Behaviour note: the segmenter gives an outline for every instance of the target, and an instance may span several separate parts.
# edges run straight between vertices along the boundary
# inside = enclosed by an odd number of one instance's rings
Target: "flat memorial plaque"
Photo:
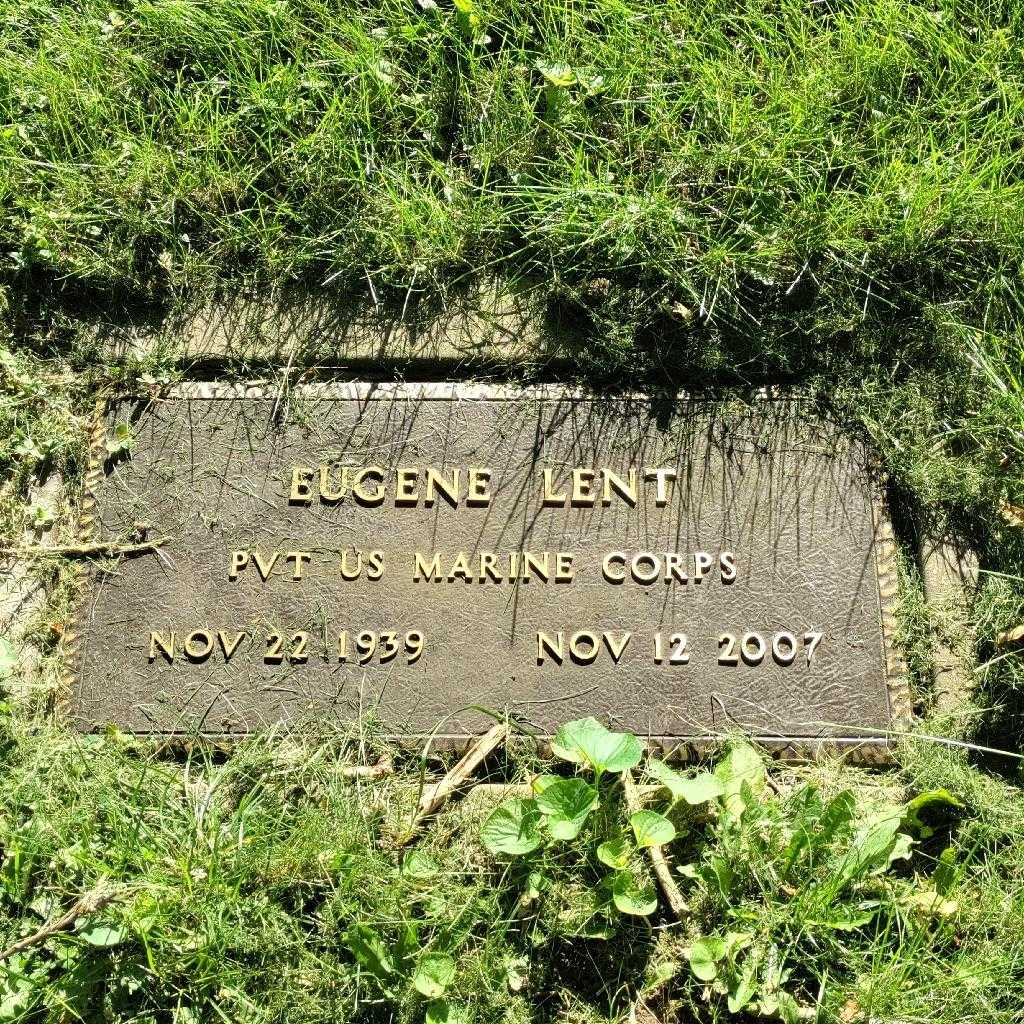
[[[74,656],[73,716],[84,730],[112,723],[140,733],[235,735],[277,722],[352,721],[371,713],[391,735],[466,738],[505,712],[541,735],[585,714],[667,743],[696,743],[739,729],[779,745],[881,745],[905,703],[899,663],[891,648],[892,541],[868,452],[836,428],[793,404],[770,399],[724,404],[693,398],[597,397],[554,388],[522,389],[459,385],[312,385],[290,391],[194,383],[158,399],[117,399],[106,406],[89,481],[91,539],[168,538],[159,548],[91,569],[80,603]],[[129,449],[111,456],[106,446],[128,423]]]

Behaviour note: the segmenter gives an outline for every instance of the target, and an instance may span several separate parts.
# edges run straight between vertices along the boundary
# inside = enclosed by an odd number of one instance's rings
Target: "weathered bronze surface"
[[[131,449],[113,456],[99,449],[90,487],[95,506],[94,539],[169,537],[158,550],[98,567],[90,574],[79,612],[72,714],[85,730],[112,722],[136,732],[237,734],[281,720],[294,724],[371,714],[394,734],[464,737],[491,721],[481,709],[506,713],[544,735],[567,719],[593,713],[613,726],[668,740],[698,741],[738,729],[779,742],[875,743],[902,713],[900,669],[886,639],[892,585],[888,528],[866,453],[837,429],[792,405],[766,399],[730,407],[696,399],[597,398],[554,389],[521,390],[452,385],[315,385],[288,393],[197,384],[158,400],[124,399],[108,404],[105,435],[130,422]]]

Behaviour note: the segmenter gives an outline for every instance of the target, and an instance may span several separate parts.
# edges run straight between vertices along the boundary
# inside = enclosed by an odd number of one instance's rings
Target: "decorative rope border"
[[[895,644],[896,626],[895,605],[899,595],[898,550],[886,495],[887,476],[872,456],[868,466],[884,673],[889,706],[889,729],[904,733],[913,722],[913,706],[905,659]],[[603,397],[585,389],[552,384],[526,386],[481,384],[457,382],[320,382],[296,385],[291,392],[334,400],[507,401],[526,399],[549,401],[602,401],[650,400],[651,394],[643,392],[625,392]],[[90,433],[88,467],[84,480],[82,506],[78,524],[79,543],[91,543],[97,539],[96,491],[104,476],[108,407],[119,401],[280,399],[290,390],[277,386],[207,382],[183,382],[168,389],[160,398],[132,393],[101,394],[96,401]],[[750,738],[782,760],[805,761],[838,755],[865,764],[889,764],[895,741],[892,736],[788,736],[751,734]],[[70,630],[65,632],[63,644],[65,690],[62,703],[71,701],[76,691],[91,571],[87,565],[76,565]],[[697,760],[722,744],[724,736],[704,735],[700,736],[648,736],[647,742],[677,760]],[[137,734],[175,744],[238,742],[244,734],[191,734],[167,732]],[[475,737],[449,734],[433,736],[432,746],[439,751],[460,750]],[[778,388],[759,388],[750,395],[762,401],[784,401],[788,397]],[[386,738],[404,746],[417,746],[426,736],[390,735]],[[676,401],[707,400],[706,394],[676,391]]]

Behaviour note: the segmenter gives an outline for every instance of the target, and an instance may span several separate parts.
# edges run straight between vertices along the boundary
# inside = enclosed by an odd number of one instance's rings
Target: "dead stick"
[[[656,846],[649,846],[645,849],[649,856],[655,875],[672,911],[680,921],[689,916],[689,908],[672,875],[671,868],[661,848]],[[634,813],[641,808],[640,794],[632,776],[631,770],[626,770],[622,777],[625,800],[630,813]]]
[[[67,912],[60,917],[46,922],[37,931],[18,941],[0,953],[0,963],[18,954],[45,941],[53,935],[66,930],[73,926],[76,920],[97,913],[122,895],[120,891],[109,886],[101,885],[80,897]]]
[[[371,779],[394,774],[394,768],[393,761],[388,757],[384,757],[374,765],[353,765],[342,767],[342,777],[351,778]]]
[[[439,783],[424,790],[408,832],[399,839],[399,846],[409,842],[424,819],[432,815],[445,803],[455,790],[462,786],[472,775],[486,757],[506,740],[509,730],[507,724],[500,722],[478,738]]]
[[[153,540],[134,544],[122,544],[115,541],[98,542],[85,544],[56,546],[34,545],[6,547],[0,547],[0,555],[20,557],[30,557],[38,555],[59,555],[67,557],[85,557],[97,555],[135,554],[153,552],[172,538],[162,537]]]

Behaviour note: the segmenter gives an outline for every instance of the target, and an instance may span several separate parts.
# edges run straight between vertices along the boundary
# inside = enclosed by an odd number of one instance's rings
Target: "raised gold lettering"
[[[384,575],[384,551],[374,549],[370,552],[367,559],[367,579],[374,581],[379,580]]]
[[[362,554],[360,550],[355,550],[355,567],[349,567],[349,556],[351,551],[347,549],[341,552],[340,573],[343,579],[347,581],[352,581],[356,579],[360,576],[362,568]]]
[[[699,584],[703,578],[714,563],[712,556],[706,552],[696,552],[694,555],[694,562],[695,566],[694,575],[694,581]]]
[[[341,482],[337,488],[332,487],[330,476],[331,469],[330,465],[322,464],[319,470],[319,486],[321,502],[330,503],[336,503],[342,500],[348,490],[348,467],[340,467]]]
[[[172,631],[166,634],[159,632],[151,631],[150,636],[149,661],[156,660],[158,650],[165,656],[167,660],[173,662],[175,654],[176,637],[176,633]]]
[[[528,581],[532,576],[537,576],[547,582],[549,578],[549,553],[544,551],[539,558],[530,552],[523,552],[523,575],[524,581]]]
[[[661,574],[661,560],[651,552],[639,552],[633,558],[631,564],[631,572],[634,579],[639,583],[648,584],[658,579]],[[646,564],[650,564],[648,569],[641,569]]]
[[[293,581],[298,581],[302,579],[304,565],[311,561],[312,557],[311,553],[299,551],[290,551],[285,553],[285,560],[293,562],[293,572],[292,577]]]
[[[719,564],[723,582],[729,583],[735,581],[737,574],[736,557],[734,553],[729,551],[722,551],[719,557]]]
[[[315,475],[315,471],[311,467],[295,466],[292,471],[292,477],[289,502],[301,504],[309,504],[312,498],[312,490],[310,485]]]
[[[383,503],[385,496],[385,488],[383,484],[384,476],[384,469],[378,466],[362,467],[354,474],[352,483],[353,495],[360,504],[371,507],[376,507]],[[369,478],[377,478],[378,486],[371,491],[363,490],[362,483]]]
[[[229,572],[229,579],[237,579],[240,571],[248,565],[249,561],[249,552],[242,550],[235,550],[231,552],[231,558]]]
[[[542,504],[547,507],[558,507],[566,505],[566,494],[555,494],[553,491],[553,475],[554,471],[550,468],[543,469],[543,489]]]
[[[632,636],[632,632],[627,632],[623,633],[620,639],[616,640],[613,633],[609,631],[602,632],[602,638],[612,657],[614,662],[618,663],[622,655]]]
[[[396,472],[396,488],[395,501],[396,505],[414,505],[420,500],[416,488],[419,474],[416,468],[399,468]]]
[[[459,482],[460,478],[460,470],[456,468],[451,469],[451,481],[446,480],[441,471],[429,466],[425,471],[426,485],[424,504],[429,507],[435,503],[435,491],[440,494],[454,507],[458,506],[460,494]]]
[[[487,578],[498,583],[502,582],[503,578],[496,568],[496,555],[492,552],[482,552],[479,557],[480,571],[479,577],[481,582],[485,582]]]
[[[626,575],[625,566],[627,555],[623,552],[615,551],[607,554],[602,561],[602,571],[606,580],[613,583],[623,583]],[[621,575],[612,571],[612,566],[616,564],[621,564],[622,568]]]
[[[628,472],[628,483],[614,471],[603,468],[603,505],[608,506],[612,504],[612,495],[613,491],[629,504],[634,507],[638,501],[637,480],[637,472],[635,468],[630,468]]]
[[[556,556],[555,583],[564,583],[571,582],[574,576],[574,570],[573,566],[574,556],[572,553],[558,551]]]
[[[489,491],[489,483],[492,475],[490,468],[470,468],[468,472],[466,504],[473,506],[488,506],[491,501],[491,495]]]
[[[457,578],[470,582],[471,576],[467,556],[465,552],[459,552],[452,564],[448,577],[449,581],[453,581]]]
[[[597,657],[599,649],[597,638],[593,632],[583,630],[572,634],[569,640],[570,654],[574,661],[581,664],[592,664]]]
[[[564,659],[564,634],[560,630],[554,638],[545,632],[537,631],[537,662],[542,665],[547,657],[555,660],[558,664],[562,664]]]
[[[429,564],[423,554],[416,552],[414,555],[414,572],[413,577],[414,581],[424,580],[431,581],[436,581],[442,578],[440,563],[440,554],[434,553]]]
[[[667,504],[668,496],[667,482],[677,480],[677,471],[671,468],[651,467],[645,467],[644,474],[644,480],[656,480],[656,505],[662,507]]]
[[[190,660],[201,661],[208,657],[212,650],[214,641],[209,631],[202,629],[198,629],[189,634],[184,643],[184,650],[186,655]]]
[[[276,551],[272,553],[268,561],[264,561],[264,557],[257,551],[252,552],[252,557],[255,562],[258,573],[264,581],[267,581],[272,572],[280,553]]]
[[[669,552],[665,554],[665,563],[666,581],[674,580],[680,583],[687,583],[688,577],[683,568],[683,556],[677,552]]]
[[[571,476],[572,481],[571,496],[571,504],[575,506],[589,507],[594,505],[597,497],[594,485],[596,474],[594,470],[582,468],[573,468]]]
[[[237,632],[232,640],[225,631],[218,631],[218,639],[226,661],[230,659],[238,647],[245,635],[244,632]]]

